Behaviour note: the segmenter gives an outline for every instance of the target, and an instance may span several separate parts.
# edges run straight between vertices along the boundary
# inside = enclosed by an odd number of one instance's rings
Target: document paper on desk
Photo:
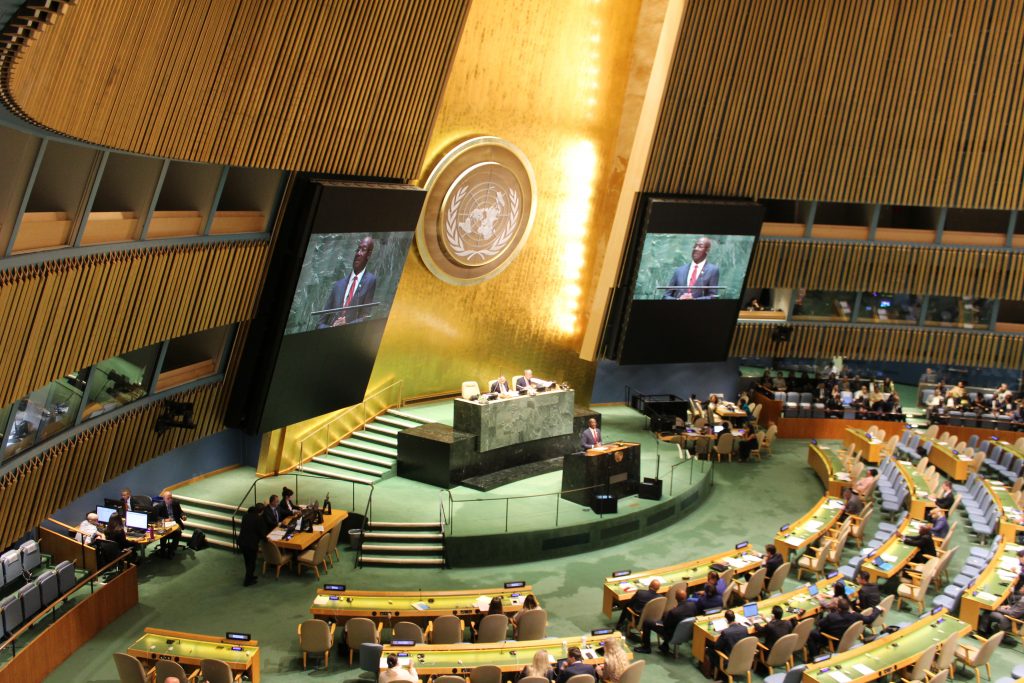
[[[854,669],[855,669],[863,675],[868,676],[872,676],[876,674],[876,671],[870,667],[862,663],[857,663],[852,665]]]
[[[285,529],[275,529],[267,534],[266,538],[271,541],[283,539],[285,534]]]
[[[839,670],[834,670],[830,672],[831,677],[840,683],[849,683],[851,680],[851,678],[847,676]]]

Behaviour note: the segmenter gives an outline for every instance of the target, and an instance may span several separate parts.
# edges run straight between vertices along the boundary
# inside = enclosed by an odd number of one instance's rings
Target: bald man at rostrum
[[[699,237],[694,244],[691,255],[691,263],[676,268],[663,298],[667,300],[702,300],[715,299],[717,295],[719,279],[719,269],[717,265],[709,262],[707,258],[713,246],[712,241],[706,237]]]

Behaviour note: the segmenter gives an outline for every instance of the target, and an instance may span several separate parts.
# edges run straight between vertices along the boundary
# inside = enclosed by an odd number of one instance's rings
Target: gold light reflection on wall
[[[539,376],[571,382],[581,403],[589,399],[595,365],[579,358],[584,309],[589,309],[593,276],[587,266],[603,249],[612,216],[601,210],[607,194],[617,194],[618,171],[624,166],[622,137],[635,126],[636,108],[623,106],[639,88],[631,78],[650,69],[633,69],[638,41],[656,41],[661,30],[637,32],[638,15],[652,3],[662,6],[664,0],[520,0],[473,0],[434,129],[421,177],[425,178],[438,159],[456,143],[476,135],[496,135],[518,146],[533,164],[538,187],[536,216],[532,235],[516,260],[497,277],[473,286],[451,286],[430,275],[414,250],[406,264],[369,386],[371,392],[395,379],[403,379],[405,397],[456,390],[464,380],[488,381],[501,373],[509,377],[530,366]]]

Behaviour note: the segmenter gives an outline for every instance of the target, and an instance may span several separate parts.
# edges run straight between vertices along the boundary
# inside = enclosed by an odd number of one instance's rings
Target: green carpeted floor
[[[327,576],[318,581],[308,572],[302,578],[286,573],[276,582],[270,574],[250,589],[240,587],[243,570],[240,556],[214,549],[181,553],[172,561],[148,561],[141,566],[140,604],[98,635],[46,679],[56,683],[104,683],[117,681],[111,653],[122,650],[147,626],[215,634],[231,630],[250,632],[261,642],[261,663],[264,679],[273,683],[323,678],[355,680],[360,671],[348,668],[346,657],[334,656],[331,671],[302,671],[296,636],[296,625],[306,617],[317,586],[325,582],[341,582],[354,589],[435,589],[500,586],[505,581],[523,579],[531,583],[550,615],[549,635],[575,634],[609,624],[600,611],[602,582],[611,570],[652,568],[703,556],[747,539],[760,546],[770,539],[781,524],[797,519],[822,495],[821,484],[806,464],[806,443],[778,441],[775,456],[759,464],[727,464],[717,468],[714,491],[700,508],[670,527],[643,539],[563,559],[483,569],[353,569],[353,553],[347,550]],[[644,681],[704,681],[688,657],[673,660],[649,654]],[[1011,666],[1024,660],[1019,648],[1001,647],[993,661],[993,679],[1009,675]],[[952,563],[958,568],[971,542],[962,530],[952,544],[961,546],[961,555]],[[892,614],[888,623],[898,623],[902,617]],[[248,486],[240,475],[236,485]]]

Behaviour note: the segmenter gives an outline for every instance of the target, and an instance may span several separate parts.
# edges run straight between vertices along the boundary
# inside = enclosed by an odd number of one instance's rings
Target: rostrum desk
[[[562,490],[561,498],[590,507],[596,494],[611,494],[617,499],[636,494],[639,490],[640,470],[640,443],[619,442],[590,449],[584,452],[578,452],[565,455],[563,463]]]

